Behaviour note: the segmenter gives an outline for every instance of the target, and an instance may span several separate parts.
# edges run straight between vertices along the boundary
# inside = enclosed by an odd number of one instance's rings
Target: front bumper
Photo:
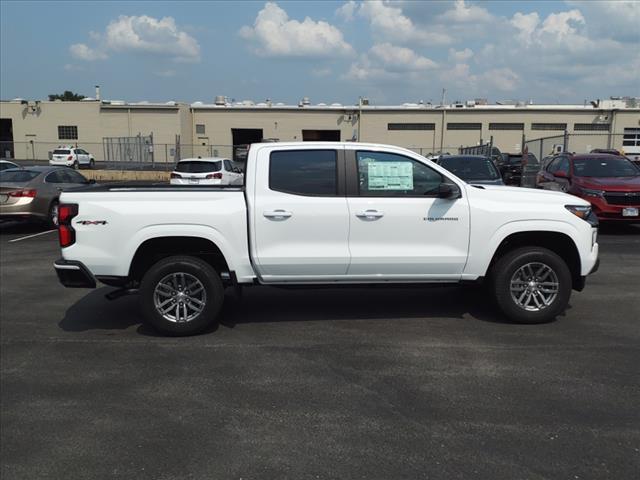
[[[54,268],[61,284],[68,288],[96,288],[96,279],[82,262],[61,259],[54,261]]]

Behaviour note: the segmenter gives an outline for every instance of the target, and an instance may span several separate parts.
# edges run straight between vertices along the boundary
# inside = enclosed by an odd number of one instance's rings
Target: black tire
[[[555,253],[545,248],[532,246],[519,248],[507,253],[496,262],[491,271],[491,282],[495,299],[500,310],[509,318],[517,323],[530,324],[546,323],[552,321],[565,310],[570,298],[572,287],[572,276],[566,263]],[[528,301],[533,305],[521,305],[514,296],[520,297],[520,290],[512,295],[511,286],[512,278],[516,281],[520,278],[528,279],[516,275],[516,273],[526,271],[526,266],[532,264],[535,272],[543,265],[547,266],[552,272],[544,281],[556,279],[557,288],[545,286],[541,287],[536,281],[535,275],[531,280],[533,284],[523,281],[519,284],[513,285],[521,289],[525,297],[524,302]],[[526,308],[537,308],[538,299],[542,300],[542,292],[548,296],[549,288],[556,291],[555,297],[548,297],[549,303],[536,310],[530,310]],[[530,297],[526,292],[536,290],[534,294]]]
[[[145,320],[161,333],[172,336],[181,336],[194,335],[199,333],[215,324],[224,300],[224,288],[219,275],[211,266],[200,258],[188,256],[172,256],[160,260],[147,271],[142,280],[140,290],[140,302],[141,310]],[[204,304],[202,311],[187,321],[179,322],[165,318],[156,307],[156,287],[169,275],[181,273],[198,279],[204,289],[205,297],[200,297]],[[177,289],[173,292],[174,304],[178,301]],[[173,315],[172,311],[166,315]]]
[[[95,170],[95,162],[92,158],[89,163],[89,168],[93,170],[94,168]]]
[[[50,228],[58,228],[58,208],[59,204],[58,200],[54,200],[50,205],[48,212],[48,215],[46,221],[46,225]]]
[[[76,159],[76,161],[74,161],[73,165],[73,169],[75,170],[79,170],[80,166],[79,167],[79,163]]]

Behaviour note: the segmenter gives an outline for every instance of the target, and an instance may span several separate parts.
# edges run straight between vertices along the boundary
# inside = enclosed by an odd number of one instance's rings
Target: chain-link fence
[[[137,136],[135,137],[116,137],[104,138],[102,143],[49,142],[0,142],[0,158],[27,165],[39,164],[46,165],[55,150],[66,147],[76,147],[84,150],[94,157],[96,169],[121,170],[172,170],[177,161],[188,158],[222,157],[231,159],[241,165],[246,161],[247,145],[226,145],[167,143],[154,143],[152,136]],[[426,157],[447,153],[456,154],[460,146],[449,146],[438,148],[410,145],[399,145]]]
[[[587,153],[597,149],[601,149],[616,150],[622,152],[624,151],[624,134],[602,133],[570,133],[566,132],[563,134],[530,140],[523,143],[529,152],[537,156],[540,160],[545,157],[562,152],[569,152],[578,154]]]

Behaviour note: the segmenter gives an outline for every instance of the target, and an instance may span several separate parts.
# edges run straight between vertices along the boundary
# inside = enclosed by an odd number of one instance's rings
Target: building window
[[[447,130],[481,130],[482,128],[482,124],[480,123],[460,123],[455,122],[451,123],[447,123]]]
[[[574,126],[574,131],[609,131],[610,127],[610,124],[597,124],[591,123],[585,124],[576,123]]]
[[[625,128],[623,138],[623,146],[640,146],[640,128]]]
[[[196,134],[199,135],[204,135],[205,133],[205,125],[203,124],[196,124]]]
[[[58,126],[58,136],[59,140],[78,140],[78,126]]]
[[[531,128],[531,130],[558,130],[562,131],[566,130],[568,124],[564,123],[532,123]]]
[[[524,130],[524,123],[490,123],[489,126],[489,130],[517,130],[521,131]]]
[[[388,130],[426,130],[435,131],[435,123],[388,123]]]

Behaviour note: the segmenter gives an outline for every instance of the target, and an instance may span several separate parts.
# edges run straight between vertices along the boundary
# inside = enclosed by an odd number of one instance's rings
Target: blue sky
[[[93,85],[102,85],[103,98],[133,101],[212,101],[216,94],[240,100],[297,102],[306,95],[314,102],[356,103],[358,96],[368,96],[376,105],[423,101],[439,102],[442,88],[447,88],[447,101],[487,97],[491,101],[510,99],[531,99],[538,103],[582,103],[585,99],[606,98],[612,95],[640,95],[640,2],[589,1],[477,2],[459,0],[436,2],[393,1],[215,2],[0,2],[0,98],[39,98],[68,89],[93,97]]]

